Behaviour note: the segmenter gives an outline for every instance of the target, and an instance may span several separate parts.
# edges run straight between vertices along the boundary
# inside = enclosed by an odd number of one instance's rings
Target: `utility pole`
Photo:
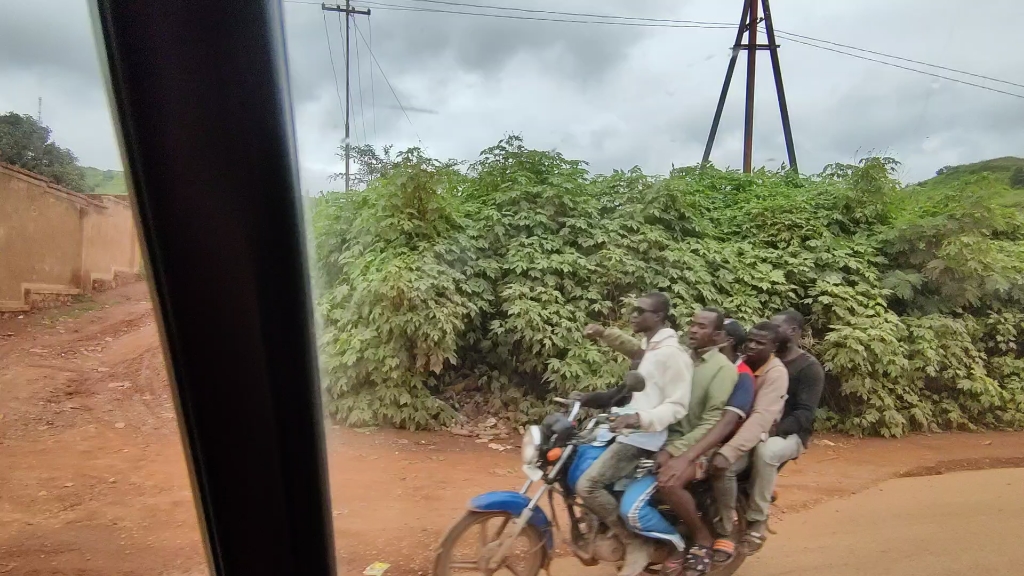
[[[747,69],[745,103],[743,169],[744,173],[752,173],[753,133],[756,57],[757,50],[769,50],[789,162],[790,169],[798,169],[787,103],[783,84],[777,43],[769,4],[769,0],[745,0],[728,67],[702,160],[702,164],[708,163],[720,123],[732,78],[740,51],[747,51]],[[757,44],[757,29],[762,19],[767,33],[767,44]],[[759,4],[764,18],[759,18],[758,13]],[[743,43],[743,34],[747,33],[747,42]]]
[[[42,102],[42,98],[40,95],[38,98],[37,123],[41,124]]]
[[[747,26],[747,66],[744,123],[744,135],[743,168],[744,173],[752,173],[752,165],[754,114],[755,78],[756,70],[757,40],[758,4],[756,0],[749,3],[749,11],[748,22],[755,23]]]
[[[350,79],[350,18],[354,15],[361,15],[370,16],[370,9],[362,10],[351,7],[351,0],[346,0],[345,6],[321,4],[322,11],[345,13],[345,119],[344,136],[345,158],[345,192],[349,191],[350,185],[350,120],[351,102]]]

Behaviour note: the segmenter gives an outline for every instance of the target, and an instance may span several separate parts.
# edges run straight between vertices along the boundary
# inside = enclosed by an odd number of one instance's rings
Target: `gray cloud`
[[[392,86],[386,84],[357,33],[353,32],[353,139],[360,143],[422,145],[433,155],[469,159],[507,133],[521,133],[530,145],[587,160],[596,172],[639,165],[655,173],[700,160],[735,31],[568,24],[387,9],[379,3],[454,10],[459,8],[405,0],[369,2],[373,15],[356,19]],[[891,153],[904,163],[905,180],[925,179],[941,166],[997,156],[1024,154],[1024,100],[903,71],[782,40],[782,62],[801,170],[814,171],[833,161],[852,161],[871,152]],[[37,96],[44,96],[44,118],[62,144],[72,148],[86,164],[115,169],[120,164],[85,2],[0,0],[0,109],[35,114]],[[790,0],[772,6],[780,29],[1023,82],[1024,56],[1013,44],[1016,23],[1024,13],[1024,6],[1011,0],[967,4],[950,2],[943,11],[922,0],[895,3],[874,0],[851,3]],[[289,65],[304,189],[313,191],[336,186],[325,179],[342,168],[337,155],[344,125],[324,30],[324,16],[316,4],[285,3]],[[643,2],[573,0],[514,2],[476,1],[518,7],[725,22],[737,20],[740,2],[650,0]],[[767,53],[759,53],[754,162],[777,167],[786,157]],[[743,70],[741,59],[712,159],[721,166],[738,166],[741,161]],[[339,78],[343,73],[343,45],[336,14],[328,14],[327,25]],[[392,94],[392,87],[405,108],[403,113]]]

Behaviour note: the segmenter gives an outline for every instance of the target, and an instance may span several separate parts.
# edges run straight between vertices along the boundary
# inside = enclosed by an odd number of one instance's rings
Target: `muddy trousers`
[[[603,521],[614,528],[622,525],[619,516],[619,504],[609,490],[609,486],[633,472],[640,460],[649,456],[651,451],[614,441],[583,474],[577,482],[576,491],[583,503]]]
[[[753,451],[742,455],[728,470],[714,478],[713,483],[715,497],[719,507],[720,518],[716,525],[717,532],[728,536],[736,518],[737,484],[737,477],[748,465],[752,465],[750,491],[750,497],[745,515],[749,523],[762,522],[767,521],[771,503],[771,499],[778,473],[779,466],[785,462],[798,458],[805,449],[800,438],[797,434],[786,437],[772,437],[758,444]]]

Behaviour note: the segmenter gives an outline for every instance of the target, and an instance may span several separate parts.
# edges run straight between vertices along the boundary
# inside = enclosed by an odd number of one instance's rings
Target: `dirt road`
[[[1024,560],[1024,549],[1019,544],[1024,532],[1018,520],[1024,512],[1024,468],[964,472],[942,475],[891,480],[847,498],[834,500],[809,510],[790,515],[774,524],[777,535],[771,536],[762,553],[747,560],[738,574],[761,576],[790,576],[811,574],[833,576],[959,576],[966,575],[1005,576],[1018,575]],[[575,560],[567,558],[558,561],[552,569],[554,575],[614,576],[615,570],[607,566],[582,571]]]
[[[0,574],[57,575],[188,575],[205,573],[202,546],[146,286],[137,284],[99,295],[96,302],[44,314],[0,320]],[[444,434],[379,431],[363,433],[330,426],[327,434],[336,538],[342,574],[358,574],[375,559],[393,564],[388,576],[416,575],[429,571],[431,548],[474,493],[520,485],[516,455],[499,453],[473,441]],[[863,514],[867,504],[832,510],[872,494],[870,489],[898,476],[919,476],[961,469],[1024,466],[1024,433],[920,435],[893,441],[824,437],[796,464],[787,468],[780,482],[780,534],[757,562],[769,574],[797,573],[792,564],[772,564],[775,555],[800,550],[812,560],[831,558],[829,547],[863,545],[864,554],[851,555],[849,564],[884,574],[905,572],[887,570],[905,542],[896,537],[885,540],[891,551],[878,565],[867,552],[879,526],[877,516]],[[961,486],[950,493],[909,501],[909,514],[932,512],[936,536],[963,530],[938,502],[968,494],[972,476],[952,475],[927,479]],[[986,529],[972,531],[994,543],[1024,536],[1017,508],[1001,513],[992,499],[962,505],[983,515]],[[935,546],[936,561],[947,567],[969,555],[948,543]],[[851,542],[838,542],[815,521],[845,528]],[[999,479],[977,492],[995,496]],[[842,498],[867,490],[866,494],[847,500]]]

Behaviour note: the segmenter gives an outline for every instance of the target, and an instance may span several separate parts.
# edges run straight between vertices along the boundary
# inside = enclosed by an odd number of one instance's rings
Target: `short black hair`
[[[744,344],[747,337],[747,333],[740,322],[731,318],[729,318],[724,321],[724,331],[727,337],[732,340],[736,349],[740,349]]]
[[[726,317],[724,313],[721,309],[713,307],[705,307],[700,310],[704,312],[715,314],[716,318],[714,329],[717,331],[722,331],[725,326]]]
[[[650,300],[653,304],[655,309],[652,311],[664,314],[667,319],[671,311],[671,303],[669,298],[665,293],[654,291],[646,294],[641,298]]]
[[[803,331],[805,324],[805,318],[801,313],[793,309],[787,309],[775,315],[784,317],[789,324],[796,327],[799,331]]]
[[[769,334],[773,342],[778,343],[780,335],[778,326],[768,321],[763,321],[754,325],[751,329],[751,331],[757,331]]]

